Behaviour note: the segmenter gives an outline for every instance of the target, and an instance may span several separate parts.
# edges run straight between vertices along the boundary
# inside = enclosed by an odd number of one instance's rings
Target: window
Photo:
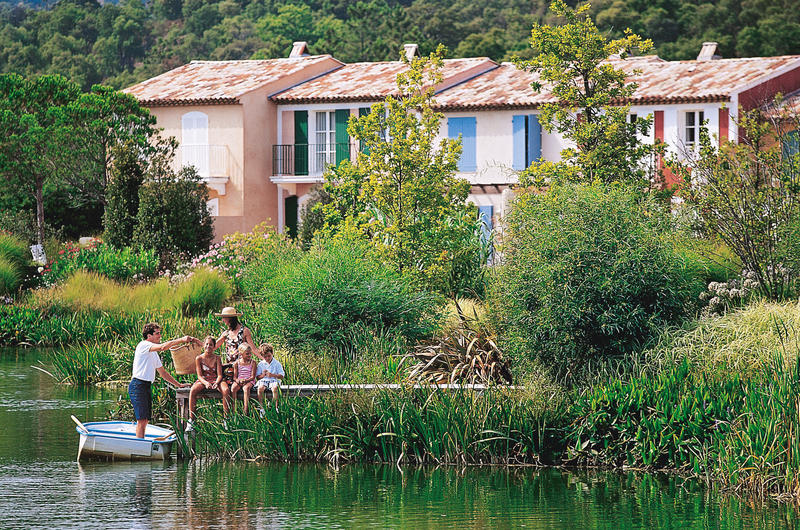
[[[636,113],[630,113],[629,116],[629,123],[634,124],[638,118],[638,114]]]
[[[207,201],[207,208],[210,216],[215,217],[219,216],[219,198],[215,198]]]
[[[513,145],[513,160],[512,167],[516,170],[523,170],[530,166],[531,163],[541,158],[541,127],[537,115],[517,115],[512,117]]]
[[[687,147],[694,147],[699,140],[700,129],[703,125],[704,119],[704,111],[689,111],[684,114],[685,120],[685,131],[684,142]]]
[[[458,164],[458,170],[462,172],[473,172],[477,170],[476,149],[476,117],[459,117],[457,118],[448,118],[448,137],[451,139],[457,139],[460,135],[462,144],[462,152]]]
[[[201,112],[190,112],[183,115],[181,119],[181,156],[183,166],[194,166],[201,177],[208,177],[210,173],[208,137],[208,116]]]
[[[798,129],[786,134],[781,141],[782,145],[782,154],[784,158],[791,158],[800,153],[800,138]]]
[[[326,111],[322,112],[316,112],[316,125],[315,150],[317,163],[315,169],[320,172],[328,165],[335,163],[336,133],[336,115],[335,111]]]

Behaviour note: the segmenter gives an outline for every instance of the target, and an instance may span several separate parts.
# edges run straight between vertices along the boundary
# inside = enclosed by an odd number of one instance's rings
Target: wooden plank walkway
[[[308,397],[330,393],[339,392],[415,389],[466,390],[480,393],[486,390],[488,386],[481,384],[448,384],[426,385],[376,384],[329,384],[327,385],[287,385],[281,387],[281,399],[296,397]],[[177,388],[176,393],[177,409],[179,416],[184,419],[188,419],[189,410],[188,405],[190,388]],[[199,396],[199,399],[216,399],[221,400],[222,396],[218,390],[208,390]],[[257,389],[252,387],[250,395],[251,400],[257,401]],[[234,398],[243,400],[243,391],[239,390]],[[265,398],[271,399],[271,391],[267,388]]]

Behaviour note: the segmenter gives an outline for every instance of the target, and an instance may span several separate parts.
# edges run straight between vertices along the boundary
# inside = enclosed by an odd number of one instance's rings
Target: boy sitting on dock
[[[274,358],[274,349],[271,344],[265,343],[259,346],[259,352],[264,360],[259,362],[256,374],[257,381],[256,385],[258,394],[258,399],[262,407],[260,412],[263,417],[264,411],[264,395],[267,388],[271,391],[272,400],[277,410],[277,407],[280,394],[280,381],[284,379],[285,373],[280,362]]]

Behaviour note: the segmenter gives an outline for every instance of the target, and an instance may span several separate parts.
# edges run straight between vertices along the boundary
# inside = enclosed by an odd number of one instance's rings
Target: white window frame
[[[336,131],[335,110],[326,110],[322,111],[315,111],[314,116],[315,131],[314,132],[315,154],[315,173],[324,171],[325,167],[336,162]],[[320,129],[320,117],[324,116],[324,127]]]
[[[695,110],[687,110],[682,113],[682,138],[684,145],[689,149],[694,150],[698,149],[700,132],[706,119],[704,110],[697,109]],[[690,117],[694,123],[689,125]],[[690,141],[690,132],[693,137]]]

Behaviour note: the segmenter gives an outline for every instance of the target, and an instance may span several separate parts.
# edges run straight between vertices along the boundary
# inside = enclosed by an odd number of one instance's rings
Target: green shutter
[[[349,159],[349,137],[347,131],[347,125],[350,114],[350,109],[340,109],[335,111],[335,128],[336,150],[336,164],[338,165],[341,161]]]
[[[295,175],[308,175],[308,156],[309,152],[308,143],[308,111],[295,111],[294,116],[294,159]]]

